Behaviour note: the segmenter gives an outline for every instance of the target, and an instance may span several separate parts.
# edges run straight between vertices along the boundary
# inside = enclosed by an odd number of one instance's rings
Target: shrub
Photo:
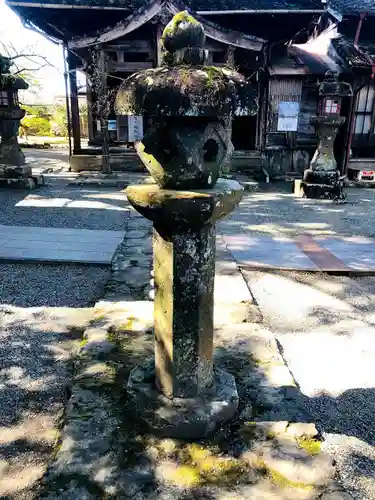
[[[27,129],[29,135],[49,136],[51,133],[51,126],[50,121],[46,118],[36,116],[32,115],[27,115],[22,119],[21,123],[21,127]]]

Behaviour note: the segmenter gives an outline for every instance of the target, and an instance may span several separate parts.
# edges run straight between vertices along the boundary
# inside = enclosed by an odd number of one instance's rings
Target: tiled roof
[[[186,0],[184,3],[193,10],[215,11],[220,10],[284,10],[317,10],[324,9],[326,4],[319,0]],[[85,6],[110,6],[114,7],[119,6],[132,10],[136,7],[144,6],[145,2],[140,0],[85,0]],[[43,0],[43,5],[77,5],[82,4],[82,0]],[[22,0],[22,5],[37,3],[40,4],[40,0]],[[17,4],[17,0],[9,0],[9,4]]]
[[[361,42],[359,49],[354,47],[354,40],[350,40],[343,36],[340,37],[332,41],[333,44],[337,52],[340,56],[346,63],[349,67],[369,67],[371,59],[375,62],[375,42],[371,43]]]
[[[214,0],[186,0],[186,3],[195,10],[233,10],[237,9],[260,10],[309,10],[324,9],[326,4],[322,4],[320,0]]]
[[[328,70],[334,70],[341,73],[343,69],[329,56],[316,54],[304,50],[299,46],[292,45],[288,47],[288,56],[271,62],[269,69],[271,75],[307,75],[311,74],[316,75],[323,75]]]
[[[366,12],[370,14],[375,14],[375,0],[329,0],[328,6],[332,7],[336,10],[343,14],[356,14],[362,12]]]

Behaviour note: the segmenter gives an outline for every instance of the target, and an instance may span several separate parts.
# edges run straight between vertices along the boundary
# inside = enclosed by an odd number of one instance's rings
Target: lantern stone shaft
[[[205,36],[202,25],[186,12],[176,15],[163,33],[166,66],[144,71],[129,78],[120,89],[116,99],[117,113],[122,114],[146,114],[152,117],[153,124],[135,150],[157,183],[127,187],[126,193],[129,201],[137,211],[153,222],[154,277],[155,289],[154,316],[155,358],[131,371],[127,388],[139,414],[154,432],[163,436],[186,438],[197,438],[205,436],[223,422],[234,415],[238,406],[238,395],[234,377],[213,364],[213,300],[215,269],[215,223],[234,209],[243,195],[243,189],[237,182],[221,179],[222,167],[228,160],[233,150],[226,124],[236,108],[254,110],[254,95],[245,79],[233,70],[206,66],[206,52],[203,47]]]

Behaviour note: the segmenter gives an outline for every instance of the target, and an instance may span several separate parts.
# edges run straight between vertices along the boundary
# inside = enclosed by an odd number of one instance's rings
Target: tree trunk
[[[107,119],[102,119],[102,125],[101,123],[102,133],[102,172],[106,174],[107,174],[111,173],[110,162],[109,140],[108,121]]]

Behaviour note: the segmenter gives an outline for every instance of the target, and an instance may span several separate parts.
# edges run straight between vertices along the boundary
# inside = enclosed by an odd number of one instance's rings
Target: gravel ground
[[[48,185],[37,189],[31,192],[21,189],[15,189],[7,187],[0,188],[0,224],[9,225],[30,226],[106,230],[124,230],[125,221],[129,213],[128,205],[125,194],[115,189],[108,189],[91,187],[81,188],[69,186],[67,180],[55,178],[48,180]]]
[[[0,497],[15,500],[27,500],[33,498],[32,490],[35,483],[43,474],[56,441],[59,419],[66,402],[71,378],[71,361],[85,327],[89,322],[92,312],[90,307],[101,294],[108,275],[108,268],[60,265],[0,264],[2,285],[0,293],[0,469]]]
[[[375,373],[373,367],[375,356],[375,278],[370,277],[353,279],[346,277],[332,277],[321,274],[244,272],[245,276],[264,317],[265,322],[276,335],[285,359],[302,393],[302,399],[326,438],[325,448],[335,457],[340,482],[358,500],[373,500],[375,496],[375,433],[373,422],[375,411]]]
[[[226,220],[219,224],[222,230],[228,233],[251,230],[252,234],[287,235],[292,236],[299,233],[322,234],[362,235],[375,236],[375,189],[348,189],[348,204],[336,205],[326,200],[307,200],[295,198],[291,193],[291,185],[271,185],[267,192],[252,193],[246,194],[238,209]]]
[[[51,176],[46,176],[47,185],[31,191],[13,185],[0,187],[0,224],[9,225],[72,228],[102,230],[123,230],[129,213],[129,205],[125,195],[120,189],[91,186],[81,187],[69,185],[70,181],[76,177],[73,172],[70,179],[67,150],[24,150],[33,167],[53,169],[56,173]]]
[[[0,263],[1,284],[0,295],[0,497],[9,500],[30,500],[33,496],[33,488],[46,469],[46,464],[56,443],[57,429],[68,396],[72,373],[72,357],[92,314],[91,307],[102,294],[109,274],[109,267],[47,264]],[[67,178],[56,176],[48,180],[48,186],[29,192],[21,189],[7,188],[0,189],[0,224],[33,226],[123,230],[128,211],[124,195],[115,189],[69,187]],[[56,153],[56,162],[61,161]]]

